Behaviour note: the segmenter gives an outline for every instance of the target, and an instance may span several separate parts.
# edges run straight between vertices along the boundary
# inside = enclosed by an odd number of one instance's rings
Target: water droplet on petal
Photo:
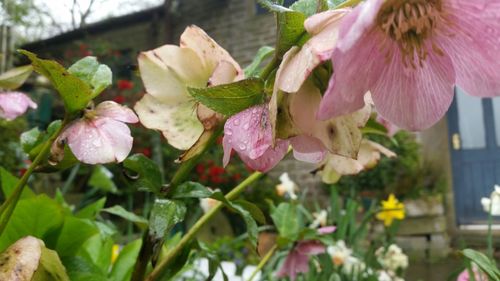
[[[239,126],[240,122],[239,119],[235,119],[233,122],[233,123],[235,126]]]
[[[231,136],[232,134],[232,130],[228,129],[226,129],[224,133],[225,133],[225,135]]]
[[[247,123],[245,123],[243,127],[244,130],[248,130],[249,128],[249,124]]]
[[[239,148],[242,150],[245,150],[246,149],[246,145],[244,144],[239,144]]]

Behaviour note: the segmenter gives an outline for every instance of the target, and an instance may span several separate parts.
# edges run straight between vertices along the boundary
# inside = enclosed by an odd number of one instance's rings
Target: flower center
[[[432,36],[438,22],[442,13],[442,7],[441,0],[386,0],[377,16],[377,24],[390,38],[396,41],[403,55],[403,62],[415,68],[415,61],[418,61],[421,66],[428,54],[427,47],[425,41]],[[443,54],[441,50],[432,43],[432,50],[439,54]]]

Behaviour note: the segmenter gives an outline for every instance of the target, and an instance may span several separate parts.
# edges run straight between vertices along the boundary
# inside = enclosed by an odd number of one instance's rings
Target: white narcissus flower
[[[201,88],[229,83],[239,80],[243,77],[242,71],[239,65],[230,55],[201,29],[194,25],[186,28],[180,39],[180,45],[165,45],[150,51],[142,52],[138,58],[139,68],[144,85],[147,92],[134,108],[138,115],[141,122],[145,127],[161,131],[169,144],[180,150],[186,150],[192,147],[204,132],[204,125],[195,101],[188,93],[188,87]],[[216,114],[210,110],[213,114],[202,113],[200,114],[210,119],[210,116]],[[202,110],[207,111],[208,107]]]
[[[326,210],[321,210],[320,212],[316,212],[312,214],[314,218],[313,222],[311,223],[310,228],[317,228],[321,226],[326,226],[328,213]]]
[[[327,253],[331,256],[333,264],[337,266],[341,266],[344,273],[351,276],[355,276],[360,273],[366,271],[366,264],[362,261],[356,257],[352,255],[353,253],[352,249],[348,248],[343,240],[338,240],[335,245],[327,247]]]
[[[403,253],[401,248],[395,244],[391,244],[386,250],[384,247],[379,248],[375,253],[378,261],[382,266],[383,268],[393,272],[395,272],[399,269],[406,269],[408,266],[408,257]]]
[[[98,107],[86,109],[83,117],[72,122],[63,132],[54,144],[53,149],[62,143],[67,143],[72,152],[79,161],[88,164],[101,164],[113,162],[122,162],[128,155],[132,149],[133,141],[129,127],[124,123],[134,123],[138,122],[138,118],[131,109],[120,105],[112,101],[106,101],[99,104]]]
[[[25,113],[28,108],[37,109],[37,104],[30,98],[26,94],[19,92],[2,92],[0,95],[0,118],[2,118],[10,121]]]
[[[286,172],[281,175],[279,179],[280,179],[281,183],[276,186],[276,190],[278,194],[278,195],[283,196],[287,195],[291,198],[289,199],[295,200],[298,198],[295,192],[296,188],[297,190],[297,185],[290,179],[289,175]]]
[[[481,198],[481,203],[485,212],[490,213],[490,211],[493,216],[500,216],[500,186],[495,184],[494,189],[489,198],[485,197]]]

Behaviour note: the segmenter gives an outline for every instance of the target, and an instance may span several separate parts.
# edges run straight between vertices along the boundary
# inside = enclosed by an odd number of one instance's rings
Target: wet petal
[[[439,55],[433,52],[429,53],[425,61],[423,61],[421,66],[418,65],[414,68],[404,66],[402,57],[399,51],[395,51],[389,62],[384,64],[381,74],[381,79],[377,81],[372,90],[372,96],[376,109],[383,118],[393,123],[398,127],[410,130],[420,130],[425,129],[431,126],[444,116],[450,105],[453,99],[455,75],[451,59],[445,54]],[[393,50],[397,50],[397,45],[388,46]]]
[[[320,140],[316,139],[316,138],[305,135],[301,135],[289,139],[293,149],[293,154],[295,159],[306,162],[313,163],[317,163],[323,161],[323,160],[327,153],[327,151],[323,145]]]
[[[12,120],[23,114],[30,108],[37,109],[37,104],[32,101],[27,95],[19,92],[6,92],[4,93],[0,93],[0,117],[8,120]]]
[[[310,240],[312,241],[301,241],[297,244],[296,249],[299,252],[303,254],[310,255],[315,255],[324,253],[326,250],[325,246],[320,242],[315,240]],[[324,229],[328,231],[332,229]]]
[[[91,120],[78,120],[71,124],[63,133],[62,138],[66,139],[69,147],[77,159],[82,162],[88,164],[99,164],[115,162],[120,162],[124,160],[130,152],[133,144],[133,139],[130,134],[130,130],[127,125],[123,123],[110,118],[102,117]]]
[[[97,115],[103,117],[107,117],[119,121],[129,123],[135,123],[139,121],[138,117],[135,114],[132,110],[115,102],[111,101],[104,101],[97,106],[95,110]]]
[[[164,104],[151,95],[147,94],[137,103],[134,108],[142,124],[149,129],[153,129],[160,130],[170,145],[178,149],[183,150],[189,149],[193,145],[194,145],[201,135],[203,131],[203,125],[198,119],[194,102],[189,100],[176,103]]]
[[[227,61],[220,61],[211,76],[208,81],[208,86],[214,86],[231,83],[234,82],[239,74],[239,70],[235,68],[234,64],[231,63]]]
[[[187,27],[181,36],[180,41],[180,46],[183,47],[189,48],[195,51],[201,59],[208,70],[212,73],[216,68],[220,61],[225,61],[229,62],[234,65],[234,68],[238,71],[239,75],[242,75],[242,71],[240,67],[236,61],[230,56],[230,54],[219,45],[209,36],[201,29],[194,25],[192,25]]]
[[[287,153],[289,145],[288,141],[279,140],[274,148],[270,147],[259,157],[255,159],[253,159],[242,153],[238,153],[243,162],[247,165],[254,170],[262,172],[267,172],[276,166],[284,157]],[[226,157],[226,153],[225,154],[224,157]],[[224,151],[226,152],[225,148]]]

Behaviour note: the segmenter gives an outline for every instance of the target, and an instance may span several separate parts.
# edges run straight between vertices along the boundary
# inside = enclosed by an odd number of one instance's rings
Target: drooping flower
[[[4,92],[0,94],[0,118],[2,118],[10,121],[25,113],[29,108],[37,109],[37,104],[30,98],[26,94],[19,92]]]
[[[322,180],[326,183],[335,183],[344,175],[355,175],[365,170],[370,169],[376,166],[382,155],[391,158],[398,156],[394,152],[375,142],[363,139],[358,153],[357,159],[354,159],[337,155],[330,154],[326,159],[322,166],[322,172],[321,170]]]
[[[283,278],[285,277],[289,277],[291,281],[295,280],[298,274],[303,273],[307,273],[309,270],[309,256],[321,254],[325,252],[325,247],[322,243],[318,241],[313,240],[311,241],[302,241],[298,242],[296,246],[289,252],[283,264],[277,274],[277,277]]]
[[[469,271],[470,270],[466,269],[460,273],[460,274],[457,279],[457,281],[473,281],[471,280],[480,281],[488,281],[489,279],[486,274],[481,271],[475,263],[472,263],[472,265],[471,270],[474,276],[474,279],[470,277]]]
[[[402,250],[399,246],[395,244],[391,244],[388,248],[382,247],[376,250],[375,255],[377,258],[377,260],[383,268],[392,272],[397,272],[398,269],[406,269],[408,266],[408,256],[404,254]]]
[[[165,45],[153,50],[142,52],[138,59],[141,76],[147,92],[144,96],[134,107],[142,124],[147,128],[160,130],[171,145],[178,149],[185,150],[191,148],[201,136],[205,129],[201,119],[213,117],[214,112],[201,105],[197,107],[195,101],[188,93],[187,87],[201,88],[233,82],[242,78],[242,70],[235,60],[221,47],[201,29],[196,26],[188,26],[180,37],[180,46],[172,45]]]
[[[494,189],[489,198],[488,197],[484,197],[481,199],[481,203],[485,212],[490,213],[490,211],[492,216],[500,216],[500,186],[495,184]]]
[[[376,109],[382,117],[402,128],[412,130],[418,130],[430,127],[443,116],[452,102],[455,84],[473,96],[488,97],[500,94],[500,55],[498,37],[500,33],[500,0],[463,1],[459,0],[412,1],[408,0],[368,0],[358,6],[342,20],[337,48],[333,53],[332,61],[336,68],[324,97],[318,115],[321,120],[355,111],[363,106],[363,96],[367,91],[371,91]]]
[[[67,143],[72,152],[79,161],[88,164],[100,164],[114,162],[122,162],[128,155],[132,149],[133,141],[129,127],[124,123],[135,123],[139,121],[137,117],[131,109],[120,105],[112,101],[105,101],[93,108],[86,109],[82,118],[74,121],[66,128],[54,145]]]
[[[295,182],[290,179],[289,175],[285,171],[279,178],[281,183],[276,186],[276,190],[278,195],[283,197],[285,195],[290,197],[290,199],[295,200],[298,198],[295,192],[297,188],[297,186]]]
[[[381,210],[376,216],[377,219],[383,221],[385,226],[390,226],[396,218],[398,220],[403,220],[405,217],[405,213],[404,204],[398,201],[394,194],[390,194],[387,200],[381,200]]]

